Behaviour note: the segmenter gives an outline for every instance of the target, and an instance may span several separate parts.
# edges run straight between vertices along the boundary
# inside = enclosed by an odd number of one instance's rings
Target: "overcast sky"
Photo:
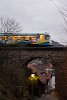
[[[63,35],[64,31],[62,27],[62,24],[64,24],[64,21],[62,16],[59,12],[56,6],[55,7],[55,3],[60,9],[62,9],[61,6],[65,8],[65,9],[67,8],[63,3],[67,4],[67,0],[0,0],[0,16],[9,16],[7,17],[13,18],[20,23],[20,24],[23,28],[23,32],[37,32],[41,33],[40,32],[44,33],[45,32],[49,32],[51,36],[52,39],[56,41],[60,41],[65,40],[66,35],[64,33]],[[62,2],[59,2],[60,1]]]

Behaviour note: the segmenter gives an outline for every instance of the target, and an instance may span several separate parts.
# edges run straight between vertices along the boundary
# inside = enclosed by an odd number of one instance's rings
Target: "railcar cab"
[[[47,33],[39,33],[38,35],[37,33],[36,40],[37,41],[33,41],[32,44],[37,44],[39,46],[49,46],[51,44],[50,40],[51,42],[50,37],[51,36]]]
[[[40,34],[40,41],[39,45],[46,46],[48,46],[50,43],[50,35],[47,33],[43,33],[45,34]]]

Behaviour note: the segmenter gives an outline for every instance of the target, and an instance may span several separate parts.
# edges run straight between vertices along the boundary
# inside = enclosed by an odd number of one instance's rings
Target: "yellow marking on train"
[[[43,41],[34,42],[31,44],[40,44],[45,42],[49,42],[49,40],[47,40]]]

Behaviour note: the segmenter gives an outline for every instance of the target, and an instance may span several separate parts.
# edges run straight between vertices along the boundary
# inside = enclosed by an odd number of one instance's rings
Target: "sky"
[[[38,33],[50,32],[48,33],[51,35],[51,39],[59,42],[65,42],[67,38],[66,39],[67,34],[65,32],[63,27],[64,23],[63,17],[61,13],[59,11],[57,7],[59,7],[60,10],[63,10],[64,7],[66,9],[67,8],[66,3],[67,5],[67,0],[0,0],[0,16],[7,16],[7,17],[15,19],[16,21],[20,23],[20,24],[23,28],[23,32],[22,30],[23,33],[27,32],[30,33],[28,32],[32,33],[30,32],[35,33],[33,32]]]

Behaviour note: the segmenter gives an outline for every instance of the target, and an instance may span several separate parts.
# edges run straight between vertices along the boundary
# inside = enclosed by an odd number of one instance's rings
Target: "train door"
[[[44,34],[40,34],[40,42],[44,42],[45,38]]]

